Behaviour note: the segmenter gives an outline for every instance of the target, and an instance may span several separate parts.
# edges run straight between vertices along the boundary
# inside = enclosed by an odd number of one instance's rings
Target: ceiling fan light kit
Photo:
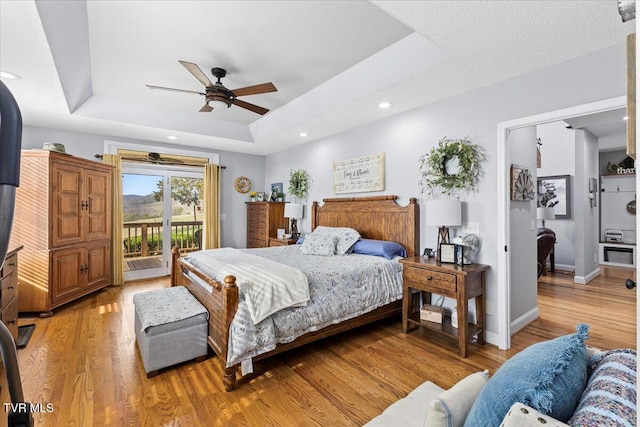
[[[263,107],[258,106],[238,99],[237,96],[244,96],[275,92],[277,91],[276,87],[270,82],[241,88],[233,90],[228,89],[221,83],[221,78],[225,77],[227,73],[225,69],[217,67],[211,68],[211,73],[218,80],[213,84],[209,79],[195,63],[180,60],[179,62],[205,86],[205,93],[194,91],[149,85],[145,85],[151,89],[157,89],[180,92],[193,93],[201,95],[205,97],[205,105],[200,108],[199,112],[210,112],[217,108],[229,108],[232,104],[237,106],[262,115],[266,114],[269,110]]]

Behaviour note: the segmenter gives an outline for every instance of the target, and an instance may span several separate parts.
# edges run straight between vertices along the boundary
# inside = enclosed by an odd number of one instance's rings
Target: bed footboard
[[[235,389],[237,366],[226,368],[227,352],[230,326],[238,307],[238,290],[235,277],[230,275],[224,278],[224,283],[214,280],[185,260],[181,258],[178,248],[172,248],[171,286],[185,286],[191,293],[209,312],[208,337],[208,343],[221,360],[225,374],[223,381],[226,392]],[[194,275],[209,285],[213,291],[208,292],[205,288],[189,279],[185,274],[187,272]]]

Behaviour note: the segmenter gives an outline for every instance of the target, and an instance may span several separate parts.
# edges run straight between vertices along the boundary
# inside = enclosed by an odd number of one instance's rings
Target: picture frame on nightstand
[[[446,263],[457,264],[458,262],[458,254],[457,245],[455,244],[441,243],[439,247],[438,256],[438,262],[442,263]]]

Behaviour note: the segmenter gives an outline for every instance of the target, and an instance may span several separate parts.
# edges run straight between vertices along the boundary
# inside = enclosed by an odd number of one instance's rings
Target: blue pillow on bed
[[[400,256],[406,258],[407,254],[403,246],[395,242],[370,239],[359,239],[354,245],[352,249],[352,253],[363,254],[367,255],[380,256],[390,259]]]
[[[304,242],[305,238],[303,235],[302,237],[301,237],[297,240],[296,244],[302,244]]]

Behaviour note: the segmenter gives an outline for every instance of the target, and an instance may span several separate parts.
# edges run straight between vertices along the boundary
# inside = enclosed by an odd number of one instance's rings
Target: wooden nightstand
[[[403,332],[408,333],[410,324],[417,325],[458,339],[459,353],[461,357],[467,357],[467,341],[477,334],[477,344],[484,344],[484,299],[485,273],[489,266],[478,264],[473,264],[462,266],[438,263],[435,259],[418,256],[401,260],[403,267],[403,303],[402,318]],[[420,320],[419,312],[412,312],[411,299],[413,289],[423,291],[423,303],[429,303],[431,294],[434,293],[456,299],[457,303],[458,328],[452,328],[450,315],[446,315],[442,324]],[[467,319],[468,303],[469,298],[475,298],[477,325],[469,324]]]
[[[270,237],[268,240],[269,247],[280,246],[284,246],[296,244],[296,243],[298,239],[281,239]]]

